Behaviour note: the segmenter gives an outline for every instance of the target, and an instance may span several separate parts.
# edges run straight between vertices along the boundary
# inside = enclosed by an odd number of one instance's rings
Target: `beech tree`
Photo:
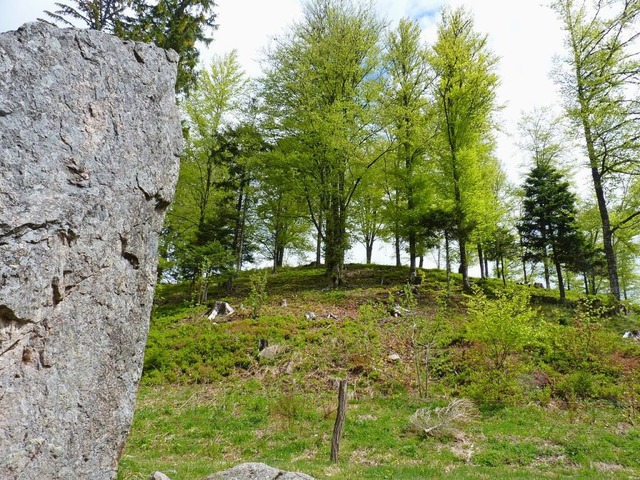
[[[383,26],[377,18],[371,5],[366,6],[346,0],[317,0],[304,5],[303,18],[287,36],[280,37],[269,54],[267,72],[263,83],[268,115],[272,117],[273,135],[291,138],[295,145],[298,161],[293,167],[296,176],[306,194],[311,218],[324,243],[326,269],[335,287],[343,282],[344,254],[349,245],[347,226],[348,212],[362,178],[382,154],[371,147],[377,144],[377,101],[380,89],[379,72],[379,41]]]
[[[353,239],[365,247],[366,263],[371,264],[374,244],[383,234],[385,220],[383,215],[384,207],[384,181],[383,177],[384,171],[381,169],[375,169],[364,179],[363,183],[356,193],[350,213],[350,225]]]
[[[394,200],[402,203],[400,219],[404,227],[398,230],[398,234],[402,233],[408,245],[410,264],[410,279],[416,277],[416,264],[419,222],[418,203],[426,194],[420,180],[425,160],[426,144],[432,133],[427,131],[429,107],[428,92],[433,76],[429,71],[427,49],[420,40],[421,30],[416,22],[401,18],[396,30],[390,32],[387,37],[384,62],[387,73],[387,83],[383,100],[384,115],[388,118],[389,132],[395,147],[397,175],[396,189],[393,193]]]
[[[261,155],[257,175],[258,186],[255,201],[255,214],[257,226],[256,238],[262,248],[263,255],[272,261],[272,268],[274,272],[283,265],[286,250],[290,250],[303,256],[310,248],[307,238],[311,226],[309,221],[303,192],[298,188],[296,179],[291,173],[289,157],[295,154],[289,150],[286,139],[273,146],[267,154]]]
[[[588,162],[601,221],[603,247],[607,263],[610,292],[618,301],[621,296],[617,261],[614,246],[615,230],[640,215],[640,210],[634,211],[613,223],[611,217],[611,199],[621,177],[640,174],[640,163],[638,156],[640,145],[640,102],[637,89],[640,71],[638,41],[640,34],[638,23],[640,16],[640,2],[636,0],[623,0],[580,2],[573,0],[558,0],[552,5],[559,15],[565,29],[568,54],[565,60],[566,70],[559,78],[567,104],[567,114],[579,131]]]
[[[435,114],[438,128],[432,154],[436,160],[438,192],[443,203],[456,221],[455,234],[459,245],[461,270],[464,290],[470,292],[467,245],[480,217],[490,206],[482,206],[484,200],[491,199],[491,189],[486,179],[496,173],[497,164],[492,157],[493,142],[492,133],[493,124],[492,117],[496,107],[496,89],[499,81],[495,71],[497,59],[488,48],[486,37],[474,31],[473,19],[463,8],[452,11],[444,10],[438,32],[438,37],[430,57],[430,63],[436,75],[433,90]]]
[[[173,246],[167,247],[167,253],[176,257],[181,274],[195,281],[201,277],[207,278],[213,273],[232,268],[238,261],[239,245],[234,236],[238,235],[237,212],[242,210],[247,181],[242,158],[253,140],[251,128],[232,128],[242,116],[244,100],[248,87],[248,79],[240,68],[235,51],[223,56],[214,58],[209,68],[202,72],[199,83],[193,93],[183,104],[185,111],[186,146],[182,161],[175,199],[167,214],[166,231]],[[237,208],[237,199],[242,198],[241,205]]]

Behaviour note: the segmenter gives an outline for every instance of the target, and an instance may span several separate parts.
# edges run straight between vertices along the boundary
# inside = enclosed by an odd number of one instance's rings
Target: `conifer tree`
[[[526,178],[524,185],[523,216],[518,226],[527,259],[536,261],[544,258],[549,255],[555,266],[561,302],[565,300],[565,290],[562,271],[562,265],[572,262],[581,251],[582,239],[575,225],[576,207],[576,197],[569,189],[569,184],[560,172],[547,163],[541,163],[533,167]]]

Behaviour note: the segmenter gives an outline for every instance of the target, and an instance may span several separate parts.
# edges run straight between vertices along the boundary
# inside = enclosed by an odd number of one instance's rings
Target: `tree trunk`
[[[560,302],[563,303],[565,302],[566,298],[564,283],[562,274],[561,265],[555,250],[553,252],[553,258],[555,266],[560,297]]]
[[[486,277],[486,273],[485,273],[483,257],[483,252],[482,245],[478,242],[477,247],[480,267],[481,279],[487,278]]]
[[[450,276],[451,269],[450,258],[450,254],[449,237],[446,231],[444,236],[445,240],[445,260],[446,278],[447,290],[448,294],[450,293],[451,275]]]
[[[331,208],[327,219],[325,233],[325,258],[327,274],[331,277],[331,283],[335,289],[343,284],[344,256],[346,241],[346,219],[344,213],[345,209],[341,203],[341,197],[337,195],[332,199]]]
[[[596,194],[597,201],[601,219],[603,236],[603,244],[607,266],[611,294],[619,301],[621,297],[620,292],[617,264],[613,243],[613,235],[611,229],[609,215],[604,192],[601,180],[600,174],[597,168],[591,168]]]
[[[240,271],[242,267],[242,262],[244,238],[244,233],[247,209],[248,209],[248,200],[245,192],[247,183],[244,170],[240,174],[241,179],[238,190],[238,196],[236,204],[236,219],[234,229],[233,245],[235,258],[235,267],[237,271]]]
[[[367,242],[366,249],[366,264],[371,264],[372,262],[372,258],[373,242]]]
[[[586,147],[591,169],[592,178],[602,225],[603,239],[603,246],[607,263],[608,274],[610,286],[610,290],[616,300],[620,300],[620,292],[616,258],[613,243],[613,236],[611,228],[609,214],[600,169],[601,162],[596,153],[591,125],[589,119],[592,113],[587,101],[583,82],[584,80],[581,73],[577,71],[578,91],[578,95],[581,111],[581,117],[585,138]]]
[[[322,238],[321,233],[319,229],[317,229],[316,248],[316,255],[315,264],[317,268],[320,268],[322,264]]]
[[[395,248],[396,266],[398,267],[402,266],[401,259],[401,241],[398,226],[396,222],[395,235]]]
[[[416,257],[417,259],[416,250],[416,237],[415,232],[411,231],[409,235],[409,244],[410,266],[410,270],[409,275],[410,281],[412,284],[417,275],[416,264]]]
[[[544,275],[546,289],[550,289],[550,276],[549,265],[549,261],[546,249],[546,246],[543,257]]]
[[[462,285],[464,293],[472,293],[468,273],[468,264],[466,248],[466,239],[461,238],[459,239],[460,255],[460,268],[462,275]]]
[[[504,287],[505,285],[506,287],[506,280],[504,262],[504,257],[502,257],[500,258],[501,268],[501,273]]]

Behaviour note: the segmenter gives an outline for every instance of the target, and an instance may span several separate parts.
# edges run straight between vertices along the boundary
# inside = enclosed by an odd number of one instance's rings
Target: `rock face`
[[[314,478],[303,473],[293,472],[285,472],[271,467],[262,463],[245,463],[224,471],[216,473],[207,477],[205,480],[294,480],[314,480]]]
[[[36,22],[0,35],[0,479],[114,479],[118,459],[130,426],[143,357],[156,274],[157,235],[174,191],[182,142],[174,91],[177,55],[149,45],[125,42],[100,32],[57,28]]]

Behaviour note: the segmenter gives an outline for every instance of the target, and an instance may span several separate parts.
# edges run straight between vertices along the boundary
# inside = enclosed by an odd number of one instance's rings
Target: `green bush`
[[[487,370],[504,371],[509,368],[509,361],[510,357],[522,351],[526,345],[533,343],[536,312],[529,306],[529,295],[526,290],[509,288],[496,293],[496,299],[490,299],[476,287],[468,305],[469,320],[466,330],[467,339],[480,345],[487,361]]]

